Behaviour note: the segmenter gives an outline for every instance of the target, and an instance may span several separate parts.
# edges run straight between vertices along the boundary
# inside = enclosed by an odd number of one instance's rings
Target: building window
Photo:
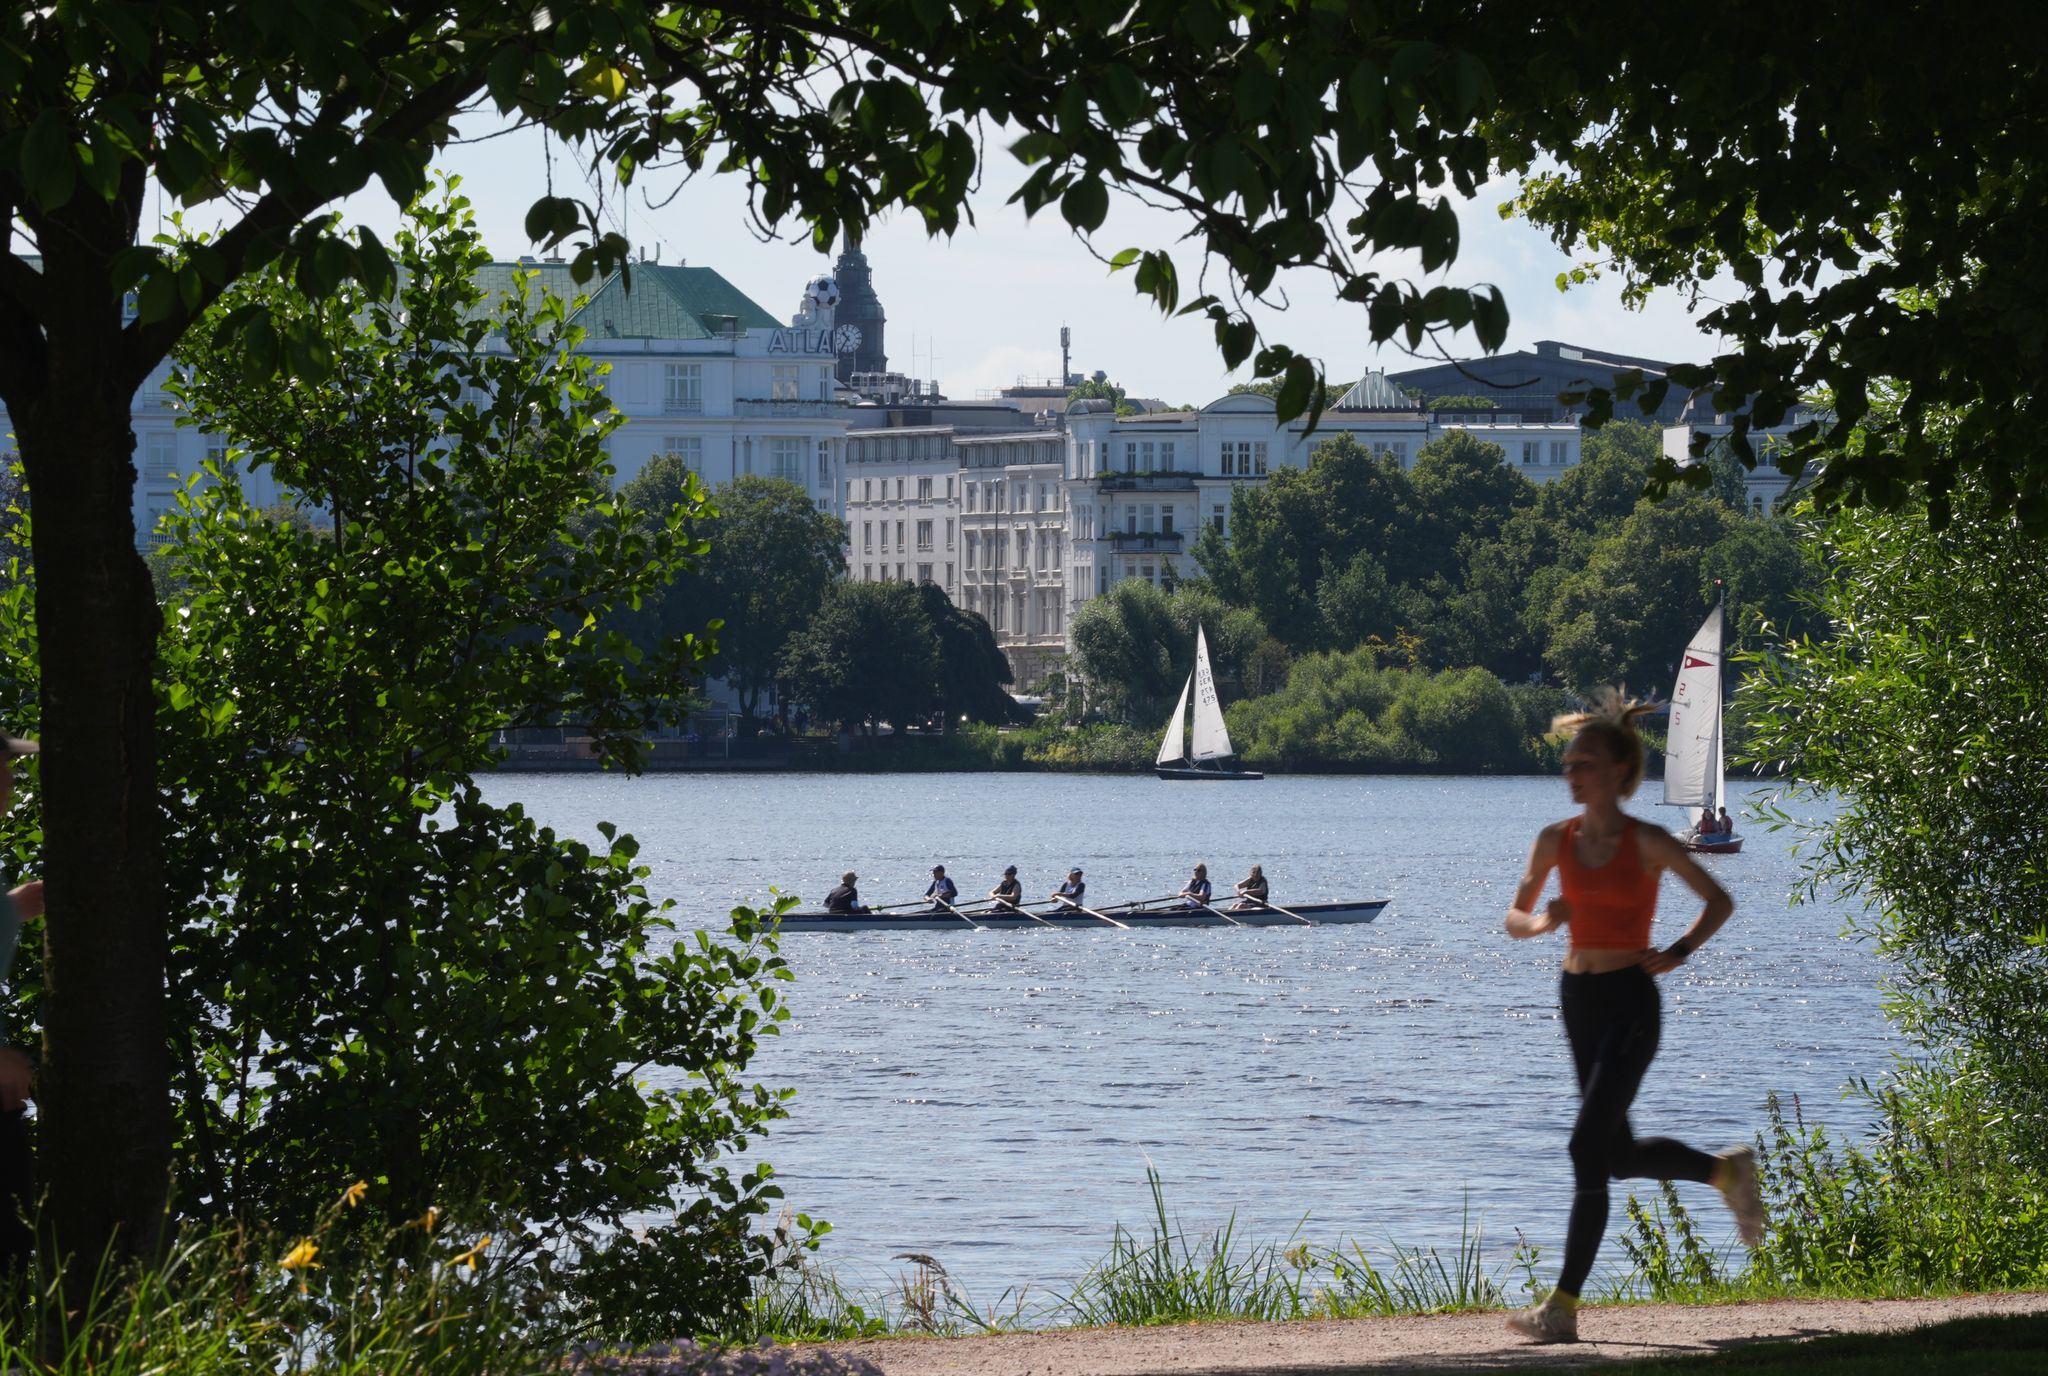
[[[949,550],[955,549],[955,521],[951,518],[947,518],[944,523],[945,539],[945,547]]]
[[[817,482],[820,487],[830,488],[830,456],[829,445],[825,442],[821,441],[818,446],[817,455]]]
[[[1154,444],[1149,441],[1140,443],[1140,456],[1142,464],[1142,471],[1153,471],[1156,466],[1154,448]]]
[[[798,366],[793,364],[775,364],[770,366],[771,399],[777,401],[795,401],[799,399]]]
[[[896,548],[900,551],[906,547],[905,538],[905,522],[898,520],[895,525]]]
[[[1098,595],[1107,595],[1109,588],[1109,567],[1105,564],[1098,567]]]
[[[803,481],[801,463],[803,441],[796,439],[772,439],[768,441],[770,475],[775,478],[799,484]]]
[[[976,566],[977,552],[979,542],[977,534],[970,532],[965,535],[963,543],[964,549],[964,567],[969,570],[973,570]]]
[[[1141,566],[1139,576],[1144,580],[1150,582],[1156,582],[1155,569],[1152,564],[1147,563]]]
[[[218,471],[224,472],[228,453],[228,446],[224,440],[208,437],[205,446],[205,458],[207,463],[211,465]]]
[[[895,573],[896,581],[900,582],[907,581],[905,575],[905,564],[899,561],[895,567]]]
[[[1127,442],[1125,446],[1125,472],[1135,473],[1137,471],[1138,447],[1135,442]]]
[[[862,521],[863,538],[862,547],[864,552],[871,552],[873,548],[873,523],[868,521]]]
[[[1162,506],[1160,521],[1160,533],[1165,536],[1171,536],[1174,532],[1174,508],[1170,505]]]
[[[1567,442],[1560,440],[1550,442],[1550,462],[1552,466],[1562,466],[1566,465],[1567,449]]]
[[[687,470],[694,474],[702,475],[702,438],[697,436],[669,435],[663,439],[664,453],[677,458]]]
[[[1252,444],[1252,449],[1255,475],[1265,475],[1267,471],[1267,444],[1263,440]]]
[[[930,551],[933,547],[933,522],[929,520],[921,520],[916,523],[916,530],[917,548],[921,551]]]
[[[1139,528],[1142,533],[1149,534],[1155,533],[1156,529],[1155,519],[1155,507],[1151,504],[1144,504],[1141,508],[1141,518]]]
[[[977,484],[970,482],[964,484],[963,493],[964,510],[970,513],[976,511]]]
[[[928,583],[932,582],[933,565],[929,563],[921,563],[917,566],[917,578],[920,583]]]
[[[1138,532],[1138,511],[1136,506],[1126,506],[1126,533],[1135,536]]]
[[[895,481],[895,497],[898,502],[904,500],[905,492],[905,480],[899,477]]]
[[[702,414],[702,364],[668,363],[664,369],[664,413],[669,414]]]
[[[1220,503],[1212,504],[1212,526],[1220,534],[1226,530],[1226,518],[1227,514],[1225,505]]]
[[[1175,445],[1173,441],[1162,441],[1160,445],[1160,467],[1168,472],[1175,469]]]
[[[889,548],[889,530],[887,521],[876,522],[880,532],[879,543],[881,551],[886,553]]]
[[[1408,445],[1404,440],[1392,444],[1391,451],[1397,463],[1406,469],[1407,463],[1407,455]]]
[[[147,436],[145,476],[156,478],[166,478],[170,476],[176,463],[177,435],[173,432],[152,432]]]
[[[865,563],[860,567],[862,568],[861,577],[862,581],[873,581],[873,566],[869,563]]]
[[[1522,454],[1521,461],[1524,466],[1534,466],[1539,462],[1540,452],[1540,443],[1536,441],[1523,441],[1522,446]]]
[[[873,479],[864,479],[862,482],[863,494],[863,501],[871,501],[873,497],[872,487],[873,483]]]
[[[933,479],[929,477],[920,477],[917,481],[917,496],[919,501],[931,501],[933,494]]]
[[[944,565],[945,571],[945,585],[950,588],[954,582],[954,564],[949,562]]]
[[[953,500],[955,493],[955,480],[953,476],[948,476],[945,480],[945,499],[949,502]]]

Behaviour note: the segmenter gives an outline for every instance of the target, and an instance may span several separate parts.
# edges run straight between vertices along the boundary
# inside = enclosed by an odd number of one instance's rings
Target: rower
[[[996,887],[991,890],[989,896],[999,907],[1015,911],[1020,905],[1022,897],[1022,888],[1015,864],[1005,867],[1002,879]]]
[[[1193,876],[1178,896],[1186,900],[1183,906],[1190,910],[1206,908],[1212,895],[1212,885],[1208,878],[1206,863],[1197,863],[1194,868]]]
[[[858,877],[855,872],[849,871],[842,876],[842,882],[828,893],[824,901],[825,910],[830,913],[849,914],[867,913],[871,910],[860,903],[856,886]]]
[[[1052,896],[1054,903],[1061,903],[1064,899],[1064,906],[1070,906],[1077,909],[1081,907],[1085,896],[1085,886],[1082,869],[1076,868],[1071,870],[1065,882],[1061,884]]]
[[[1269,894],[1268,884],[1260,864],[1253,864],[1248,877],[1234,885],[1239,900],[1233,905],[1233,910],[1243,910],[1263,908],[1267,902]]]
[[[933,879],[924,896],[933,900],[932,912],[948,912],[958,897],[957,885],[947,876],[943,865],[935,865],[932,871]]]

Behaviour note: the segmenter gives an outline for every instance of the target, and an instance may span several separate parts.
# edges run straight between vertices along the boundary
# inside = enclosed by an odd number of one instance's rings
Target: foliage
[[[1158,733],[1120,724],[1097,723],[1078,727],[1048,727],[1033,733],[1024,746],[1022,758],[1027,766],[1059,770],[1124,772],[1150,771],[1158,748]]]
[[[1267,637],[1255,614],[1226,605],[1209,584],[1195,580],[1166,590],[1138,578],[1119,582],[1107,595],[1091,599],[1077,610],[1070,625],[1071,670],[1086,683],[1090,709],[1113,720],[1155,729],[1162,726],[1193,668],[1197,627],[1206,633],[1220,694],[1244,690],[1246,674]],[[1271,663],[1260,660],[1260,674],[1271,676]]]
[[[2035,1173],[2012,1169],[2016,1145],[2008,1123],[1989,1112],[1972,1077],[1953,1078],[1912,1070],[1884,1091],[1859,1090],[1878,1113],[1877,1133],[1863,1146],[1836,1142],[1821,1125],[1807,1123],[1796,1102],[1789,1122],[1775,1095],[1768,1101],[1768,1129],[1758,1138],[1760,1181],[1771,1226],[1741,1272],[1702,1238],[1700,1229],[1668,1183],[1651,1204],[1630,1198],[1622,1241],[1639,1278],[1654,1299],[1814,1294],[1911,1295],[2037,1288],[2048,1281],[2048,1193]]]
[[[937,660],[937,697],[942,716],[942,729],[950,732],[955,722],[963,718],[985,725],[998,725],[1020,719],[1023,713],[1004,686],[1014,681],[1010,666],[984,616],[956,606],[937,585],[918,585],[923,611],[934,637]]]
[[[806,704],[822,719],[873,729],[884,722],[893,724],[899,733],[941,707],[939,642],[918,586],[905,582],[841,581],[832,586],[815,616],[787,642],[780,671],[792,700]]]
[[[602,437],[614,420],[559,302],[512,296],[486,310],[469,274],[484,255],[459,202],[419,209],[395,245],[406,283],[390,303],[346,292],[316,306],[272,273],[236,288],[279,316],[312,315],[335,356],[345,384],[298,395],[244,387],[235,332],[193,336],[173,386],[195,421],[266,464],[305,510],[324,500],[332,525],[273,520],[248,505],[230,471],[186,492],[170,525],[184,594],[159,648],[167,884],[177,920],[169,957],[181,1204],[195,1214],[294,1229],[337,1178],[379,1182],[366,1211],[390,1223],[461,1203],[501,1238],[498,1257],[573,1313],[595,1304],[648,1325],[693,1325],[733,1311],[761,1258],[748,1228],[778,1194],[761,1171],[736,1173],[718,1159],[782,1115],[781,1097],[741,1078],[757,1041],[782,1017],[773,983],[787,976],[759,917],[737,912],[730,939],[670,942],[665,907],[647,899],[631,838],[613,833],[595,850],[484,800],[473,776],[498,760],[497,732],[565,718],[584,724],[600,751],[629,764],[694,671],[689,637],[643,656],[613,627],[613,611],[669,581],[694,550],[681,509],[649,527],[568,532],[604,493]],[[20,599],[4,607],[12,673],[32,673],[34,628]],[[670,1222],[641,1236],[625,1222],[652,1212]],[[643,1077],[657,1065],[681,1084],[657,1089]]]
[[[1476,394],[1447,394],[1428,398],[1426,408],[1432,411],[1463,412],[1498,409],[1498,400],[1488,396]]]
[[[1310,654],[1295,661],[1284,690],[1236,704],[1227,713],[1231,734],[1247,763],[1299,770],[1338,769],[1473,772],[1527,769],[1539,759],[1524,709],[1498,679],[1481,668],[1436,673],[1382,666],[1382,649],[1364,647],[1349,652]]]
[[[1811,891],[1841,890],[1865,904],[1854,926],[1893,962],[1888,1012],[1907,1035],[1954,1071],[1972,1072],[1990,1111],[2007,1116],[2019,1157],[2037,1171],[2048,1164],[2048,884],[2041,866],[2040,819],[2048,814],[2048,785],[2038,764],[2048,753],[2039,686],[2048,680],[2048,544],[1990,502],[1961,493],[1950,526],[1936,533],[1916,514],[1840,516],[1823,531],[1830,573],[1820,602],[1834,639],[1792,638],[1764,660],[1751,689],[1764,708],[1753,720],[1752,758],[1788,770],[1807,789],[1842,801],[1812,832]]]

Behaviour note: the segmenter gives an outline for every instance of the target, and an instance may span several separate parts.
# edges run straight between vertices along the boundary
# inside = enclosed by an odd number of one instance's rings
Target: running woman
[[[1505,922],[1510,936],[1529,939],[1568,925],[1570,936],[1559,987],[1562,1017],[1576,1069],[1581,1105],[1569,1144],[1575,1184],[1559,1281],[1542,1303],[1508,1318],[1512,1330],[1539,1343],[1576,1341],[1578,1301],[1609,1220],[1609,1178],[1683,1180],[1714,1185],[1732,1209],[1743,1244],[1754,1247],[1761,1239],[1764,1217],[1753,1153],[1745,1146],[1710,1155],[1669,1138],[1635,1138],[1627,1113],[1658,1046],[1662,1006],[1654,978],[1678,967],[1727,921],[1733,900],[1669,833],[1620,810],[1642,780],[1645,753],[1634,720],[1649,709],[1608,691],[1593,712],[1560,719],[1553,728],[1576,730],[1562,767],[1580,816],[1546,826],[1537,839]],[[1673,872],[1705,905],[1685,934],[1659,951],[1649,941],[1661,874]],[[1562,896],[1538,906],[1551,871],[1558,871]]]

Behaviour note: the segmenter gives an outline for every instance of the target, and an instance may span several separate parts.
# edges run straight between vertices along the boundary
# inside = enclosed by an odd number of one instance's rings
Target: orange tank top
[[[1575,817],[1566,822],[1558,865],[1561,889],[1570,910],[1569,948],[1634,950],[1648,948],[1659,887],[1659,873],[1642,868],[1636,839],[1637,823],[1630,819],[1610,860],[1598,867],[1585,866],[1576,855],[1576,840],[1581,819]]]

